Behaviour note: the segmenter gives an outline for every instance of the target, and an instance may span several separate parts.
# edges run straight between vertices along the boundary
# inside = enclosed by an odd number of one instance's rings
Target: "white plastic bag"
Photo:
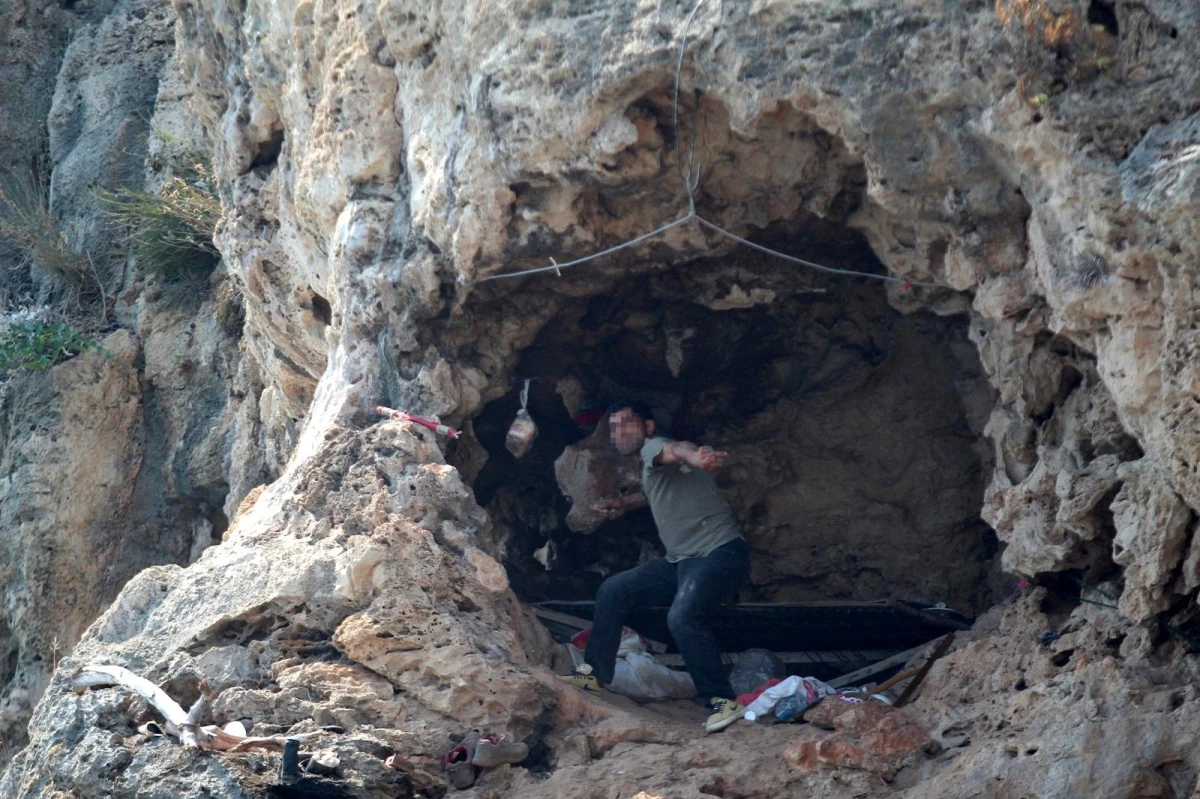
[[[638,701],[677,699],[689,699],[696,696],[696,690],[690,675],[685,672],[675,671],[657,662],[652,655],[644,651],[632,650],[617,659],[612,683],[606,687],[615,692]],[[583,664],[583,652],[572,645],[567,645],[576,666]]]

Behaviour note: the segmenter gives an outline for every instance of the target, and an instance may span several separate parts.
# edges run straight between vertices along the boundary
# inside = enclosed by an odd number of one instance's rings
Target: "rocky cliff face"
[[[129,277],[109,360],[85,355],[7,398],[4,568],[12,570],[0,639],[10,737],[44,687],[25,747],[0,780],[5,795],[256,795],[274,766],[250,756],[194,757],[171,745],[130,747],[136,715],[114,691],[75,696],[68,678],[82,662],[121,663],[190,701],[208,684],[216,722],[247,719],[265,732],[333,722],[350,729],[351,795],[391,795],[403,787],[369,753],[402,750],[418,765],[410,783],[431,791],[445,732],[473,725],[548,736],[559,768],[543,783],[519,769],[490,774],[479,795],[771,795],[798,788],[838,795],[1184,795],[1196,785],[1193,602],[1200,579],[1196,271],[1199,20],[1187,1],[1001,0],[994,2],[701,3],[692,21],[676,119],[672,96],[689,3],[329,3],[149,1],[95,9],[64,57],[49,121],[61,210],[85,230],[93,218],[80,191],[129,140],[104,101],[192,134],[211,151],[224,211],[217,238],[227,279],[245,298],[245,334],[231,337],[216,322],[217,287],[187,311],[166,312]],[[884,771],[849,762],[783,769],[767,729],[700,743],[663,721],[584,702],[552,684],[552,645],[513,592],[589,591],[603,571],[636,562],[646,548],[629,545],[606,564],[589,542],[623,540],[560,504],[550,463],[587,434],[570,417],[589,399],[641,393],[678,424],[733,450],[727,485],[748,526],[758,598],[902,596],[991,611],[934,672],[911,714],[937,745]],[[695,137],[697,213],[742,237],[833,266],[900,278],[889,284],[822,274],[754,254],[692,220],[638,246],[567,271],[488,280],[611,247],[685,215],[689,206],[677,168]],[[511,380],[532,376],[547,449],[517,469],[496,441],[515,402]],[[464,428],[455,444],[401,422],[377,423],[370,409],[380,401]],[[83,459],[64,426],[82,403],[112,419]],[[72,568],[90,599],[64,612],[34,599]],[[530,556],[549,541],[560,552],[561,580]],[[76,566],[98,537],[109,577]],[[11,37],[43,35],[19,9]],[[681,786],[647,764],[668,752]],[[44,490],[71,474],[72,495]],[[27,142],[6,132],[5,153]]]
[[[0,142],[1,176],[21,178],[39,162],[54,167],[47,192],[64,236],[86,256],[104,288],[104,303],[73,297],[66,302],[94,331],[99,348],[44,373],[10,373],[0,396],[4,422],[0,434],[4,480],[0,495],[0,564],[4,600],[0,618],[0,739],[5,760],[24,743],[29,716],[54,668],[131,577],[152,564],[189,564],[226,529],[230,512],[247,490],[270,476],[256,436],[258,386],[253,365],[238,356],[239,329],[218,312],[229,285],[201,280],[181,298],[113,254],[121,231],[106,223],[95,190],[154,182],[155,152],[165,138],[201,145],[194,122],[178,114],[185,97],[173,61],[173,11],[163,3],[59,4],[17,3],[0,9],[13,47],[3,51],[17,74],[33,76],[3,88],[7,113]],[[37,303],[36,292],[20,279],[28,270],[17,253],[3,247],[4,335],[13,307]],[[53,65],[58,78],[35,79]]]

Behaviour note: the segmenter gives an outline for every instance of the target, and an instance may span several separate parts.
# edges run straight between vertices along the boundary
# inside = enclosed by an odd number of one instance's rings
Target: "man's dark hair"
[[[631,410],[633,414],[645,422],[654,420],[653,412],[647,404],[641,401],[633,399],[622,399],[610,405],[607,411],[607,415],[613,415],[625,409]]]

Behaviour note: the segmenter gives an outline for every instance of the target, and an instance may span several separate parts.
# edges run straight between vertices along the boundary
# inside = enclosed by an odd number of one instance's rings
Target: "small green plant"
[[[117,191],[97,190],[97,196],[108,207],[107,216],[128,229],[127,241],[130,253],[144,271],[160,275],[170,282],[184,281],[207,275],[220,259],[212,239],[222,210],[211,171],[201,159],[192,158],[164,181],[159,191],[152,193],[123,189]]]
[[[98,342],[90,337],[69,328],[65,322],[50,323],[34,321],[10,323],[0,338],[0,372],[23,368],[27,370],[43,370],[85,351],[94,350],[107,354]]]
[[[31,267],[53,275],[64,277],[77,284],[90,279],[89,262],[69,241],[49,207],[46,180],[36,169],[26,174],[11,172],[0,173],[0,244],[6,245],[18,255],[14,269]]]

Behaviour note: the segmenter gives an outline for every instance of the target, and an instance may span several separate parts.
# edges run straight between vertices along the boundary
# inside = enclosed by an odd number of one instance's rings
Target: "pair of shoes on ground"
[[[443,767],[447,774],[450,784],[455,788],[461,790],[471,787],[476,779],[478,768],[490,768],[505,764],[517,764],[525,760],[529,753],[528,745],[523,742],[513,741],[505,741],[503,737],[490,733],[480,734],[475,731],[466,735],[461,742],[452,748],[443,758]]]
[[[731,699],[714,697],[706,704],[710,714],[705,722],[705,730],[710,733],[722,731],[744,716],[746,707]],[[592,667],[586,663],[576,667],[572,674],[558,677],[564,682],[587,692],[600,693],[603,687],[592,673]]]

